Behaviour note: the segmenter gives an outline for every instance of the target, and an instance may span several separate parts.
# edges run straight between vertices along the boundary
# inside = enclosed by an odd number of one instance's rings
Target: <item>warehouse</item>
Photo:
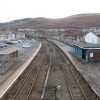
[[[74,42],[73,49],[73,53],[82,60],[84,60],[86,62],[93,62],[100,61],[100,44],[94,44],[82,42],[76,42],[75,44]]]

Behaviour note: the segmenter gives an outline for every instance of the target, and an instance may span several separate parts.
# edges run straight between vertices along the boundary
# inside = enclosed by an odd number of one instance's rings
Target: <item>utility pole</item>
[[[54,90],[55,100],[56,100],[57,88],[57,86],[54,86]]]
[[[57,91],[61,91],[61,86],[54,86],[53,88],[55,100],[57,100]]]

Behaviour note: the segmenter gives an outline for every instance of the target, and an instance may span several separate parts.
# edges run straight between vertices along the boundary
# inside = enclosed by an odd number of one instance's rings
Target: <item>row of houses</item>
[[[7,41],[16,39],[20,39],[25,38],[25,34],[21,32],[16,32],[14,33],[6,31],[0,31],[0,41]]]

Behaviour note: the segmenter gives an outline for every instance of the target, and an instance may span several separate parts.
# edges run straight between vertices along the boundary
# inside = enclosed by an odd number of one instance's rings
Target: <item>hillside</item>
[[[0,29],[3,30],[7,29],[11,30],[15,30],[19,28],[63,28],[72,27],[76,28],[79,27],[77,28],[84,27],[94,27],[92,26],[96,27],[100,27],[100,14],[77,14],[79,15],[75,15],[64,18],[56,19],[42,18],[44,17],[34,18],[28,18],[16,20],[6,23],[0,24]]]

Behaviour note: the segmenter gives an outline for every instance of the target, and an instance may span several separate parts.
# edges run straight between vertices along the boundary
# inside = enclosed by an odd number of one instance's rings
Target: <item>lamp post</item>
[[[56,98],[57,94],[57,91],[60,91],[61,90],[61,86],[54,86],[53,88],[54,92],[55,100],[57,100],[57,96]]]
[[[54,86],[54,90],[55,100],[56,100],[57,88],[57,86]]]

